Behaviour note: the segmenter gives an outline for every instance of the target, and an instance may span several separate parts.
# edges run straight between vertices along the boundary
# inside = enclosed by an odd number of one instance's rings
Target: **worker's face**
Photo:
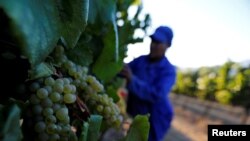
[[[155,59],[162,58],[165,54],[167,48],[169,47],[168,44],[164,43],[162,43],[152,40],[150,47],[150,58]]]

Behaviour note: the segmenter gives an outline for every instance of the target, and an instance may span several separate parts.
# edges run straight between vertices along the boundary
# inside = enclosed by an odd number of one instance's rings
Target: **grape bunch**
[[[61,65],[62,71],[72,78],[73,78],[72,83],[75,85],[78,92],[79,97],[81,97],[88,105],[88,106],[92,113],[101,115],[104,117],[104,121],[109,125],[114,126],[119,126],[122,120],[122,116],[120,115],[120,111],[118,107],[114,102],[112,98],[108,96],[105,92],[104,86],[102,84],[95,76],[88,74],[88,68],[84,66],[79,65],[68,59],[66,55],[65,56],[64,48],[61,46],[57,46],[55,49],[55,58],[60,62],[55,62],[60,65]]]
[[[36,140],[41,141],[51,141],[66,140],[64,141],[71,140],[77,140],[75,133],[71,129],[69,113],[68,109],[66,104],[73,104],[76,100],[76,87],[72,84],[72,79],[68,78],[61,78],[55,79],[51,77],[48,77],[34,82],[30,86],[30,90],[32,94],[29,100],[32,108],[32,114],[35,119],[34,129],[37,134]]]
[[[31,83],[30,88],[31,96],[29,100],[32,108],[32,116],[35,120],[34,129],[37,134],[36,139],[38,141],[59,141],[68,140],[72,141],[77,140],[76,132],[73,132],[70,120],[69,108],[71,110],[68,106],[75,103],[78,97],[79,98],[86,103],[90,114],[98,114],[103,116],[105,123],[110,126],[114,126],[118,127],[122,120],[118,106],[114,102],[112,98],[108,96],[105,92],[104,86],[102,84],[94,75],[90,75],[88,71],[88,67],[79,65],[68,59],[62,46],[58,45],[52,54],[53,62],[57,67],[57,72],[59,72],[56,78],[51,77],[41,78]]]

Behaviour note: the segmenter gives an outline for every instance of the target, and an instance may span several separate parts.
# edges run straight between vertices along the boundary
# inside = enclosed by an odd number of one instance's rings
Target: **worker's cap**
[[[166,26],[160,26],[160,28],[159,26],[151,36],[150,34],[151,39],[158,42],[163,43],[167,43],[170,47],[172,43],[173,33],[173,32],[171,28]]]

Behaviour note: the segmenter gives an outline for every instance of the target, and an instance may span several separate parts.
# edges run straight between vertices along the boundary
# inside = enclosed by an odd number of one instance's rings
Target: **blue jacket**
[[[161,60],[157,62],[151,63],[147,55],[136,58],[128,64],[132,71],[133,75],[131,81],[128,83],[127,88],[129,93],[128,97],[127,106],[127,111],[130,115],[134,117],[138,114],[150,114],[149,122],[150,120],[150,126],[149,141],[160,141],[166,133],[169,128],[174,114],[173,109],[170,102],[168,98],[168,94],[169,94],[172,88],[175,83],[176,77],[176,70],[174,66],[168,61],[166,57],[162,58]]]

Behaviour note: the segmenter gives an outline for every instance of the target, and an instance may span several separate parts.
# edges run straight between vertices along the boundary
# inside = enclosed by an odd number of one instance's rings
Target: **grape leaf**
[[[64,38],[66,42],[68,47],[74,47],[86,25],[88,13],[88,7],[89,5],[88,0],[77,0],[73,1],[69,0],[59,0],[55,1],[47,0],[42,1],[36,0],[10,0],[6,1],[0,1],[0,6],[9,18],[11,22],[11,31],[18,40],[21,43],[17,46],[21,48],[22,54],[28,58],[32,66],[34,66],[42,62],[47,56],[54,48],[56,44],[60,37]]]
[[[30,80],[39,78],[43,77],[47,77],[54,73],[56,70],[53,68],[54,67],[46,63],[43,62],[37,65],[32,69],[29,71],[29,76],[30,74],[29,78],[32,79]]]
[[[94,46],[91,41],[90,43],[89,41],[91,37],[90,38],[87,34],[83,33],[80,38],[76,45],[76,47],[72,49],[68,49],[66,52],[67,55],[69,59],[80,65],[85,66],[89,66],[93,61],[93,56],[94,58],[93,50]]]
[[[116,25],[112,24],[114,25],[109,25],[109,30],[110,32],[106,34],[107,35],[103,37],[104,47],[102,50],[101,54],[99,55],[97,59],[93,65],[93,73],[100,79],[104,81],[104,83],[110,81],[120,70],[123,64],[123,60],[118,55],[118,41],[115,40],[119,40],[118,39],[117,32],[116,28],[112,28]],[[114,41],[116,42],[115,44]]]
[[[83,124],[82,131],[79,138],[79,141],[87,141],[88,130],[89,128],[89,123],[88,122],[84,122]]]
[[[128,132],[127,136],[125,137],[125,141],[147,141],[148,139],[148,137],[150,125],[148,121],[148,115],[137,115],[133,120],[133,121]]]
[[[21,141],[22,137],[22,132],[21,130],[19,120],[20,122],[20,116],[21,112],[18,106],[16,105],[12,105],[10,106],[4,106],[0,108],[0,129],[1,141]]]
[[[32,65],[37,64],[43,60],[52,50],[56,43],[59,37],[59,28],[57,25],[58,18],[56,18],[57,12],[55,8],[55,3],[47,1],[43,1],[42,3],[38,1],[25,0],[21,1],[17,0],[10,0],[8,1],[0,1],[0,7],[4,9],[4,11],[9,17],[11,21],[12,25],[12,31],[17,37],[20,41],[20,46],[22,51],[24,55],[28,57]]]
[[[90,24],[92,24],[93,29],[98,29],[99,35],[102,38],[103,46],[101,53],[95,61],[94,59],[94,64],[92,65],[93,73],[100,79],[104,81],[104,82],[109,80],[116,75],[116,74],[121,67],[121,59],[119,59],[119,51],[118,47],[119,43],[118,36],[118,31],[116,21],[116,1],[114,0],[104,0],[102,1],[90,1],[89,6],[90,7],[89,14],[89,18],[88,20]]]
[[[57,6],[60,16],[60,22],[61,26],[60,31],[67,44],[66,46],[70,48],[71,48],[75,47],[79,39],[87,24],[89,7],[89,0],[73,0],[75,1],[69,0],[60,0],[60,3],[58,0]]]
[[[113,15],[115,14],[116,10],[116,0],[102,0],[100,1],[92,0],[90,1],[89,2],[89,11],[88,22],[91,24],[97,23],[95,22],[98,20],[102,21],[100,22],[105,24],[107,23],[111,23],[113,20]]]
[[[88,122],[89,123],[89,127],[88,130],[89,128],[87,139],[87,141],[97,141],[99,138],[99,133],[103,117],[99,115],[91,115]]]

